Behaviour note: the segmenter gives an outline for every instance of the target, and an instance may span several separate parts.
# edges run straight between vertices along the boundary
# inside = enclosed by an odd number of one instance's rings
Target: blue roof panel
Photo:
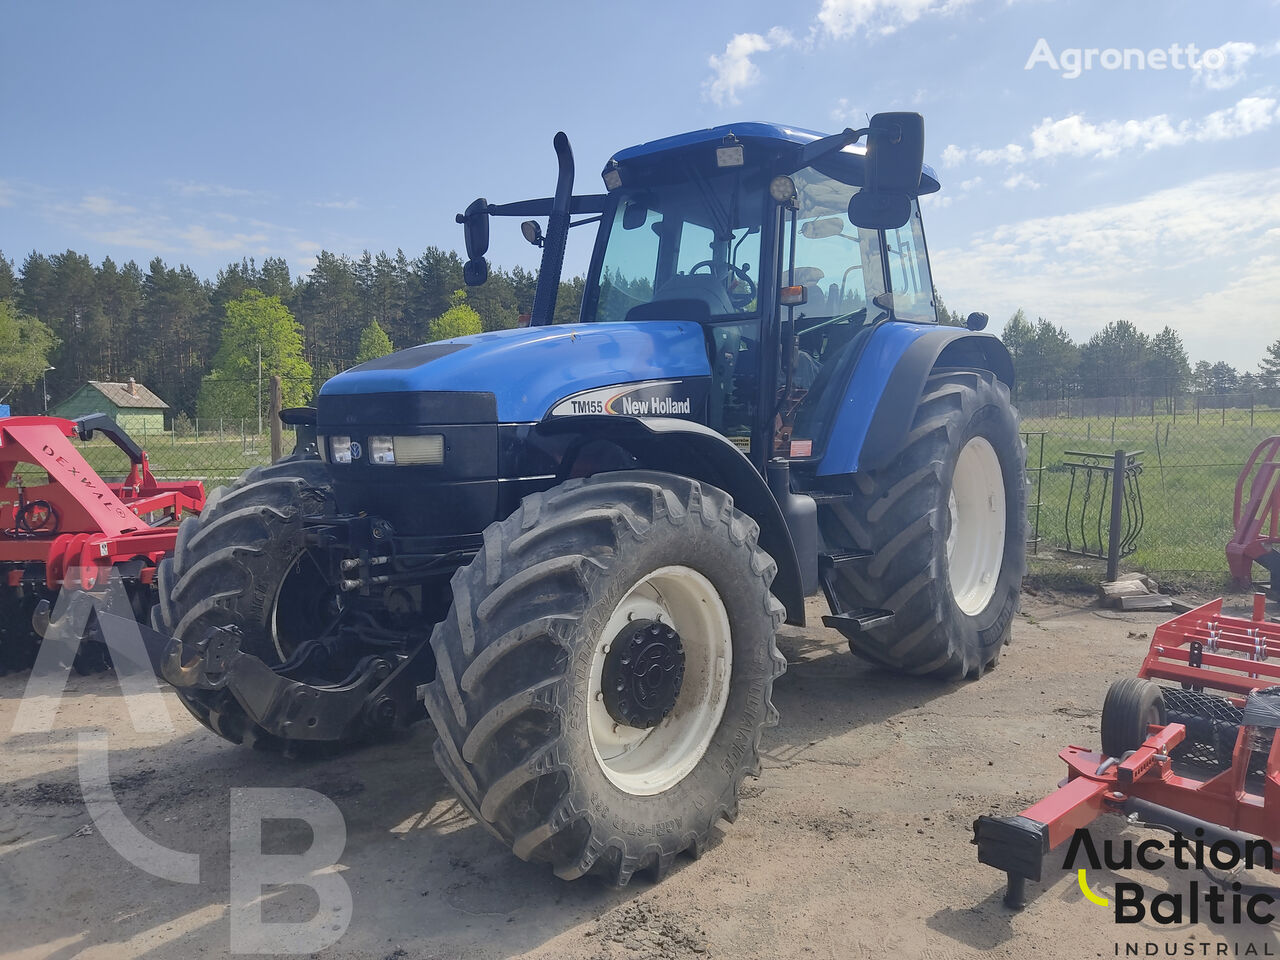
[[[621,164],[626,162],[723,140],[730,133],[744,142],[757,141],[769,141],[779,146],[794,145],[797,153],[804,145],[828,135],[818,131],[771,122],[749,121],[717,126],[670,136],[628,147],[614,154],[613,159]],[[920,194],[934,193],[940,186],[935,170],[930,165],[924,164]],[[865,148],[859,145],[844,148],[844,153],[860,157],[865,153]]]

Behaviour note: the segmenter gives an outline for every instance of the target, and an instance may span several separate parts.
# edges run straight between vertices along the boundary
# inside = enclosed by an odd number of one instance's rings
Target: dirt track
[[[74,677],[52,733],[11,733],[24,677],[0,678],[0,952],[7,957],[222,956],[228,952],[228,796],[233,787],[310,787],[331,797],[344,815],[349,836],[339,863],[355,898],[351,923],[340,941],[320,955],[374,958],[547,956],[575,958],[788,957],[1111,957],[1124,941],[1249,943],[1237,927],[1115,927],[1107,910],[1086,902],[1072,877],[1054,870],[1021,915],[1002,907],[1003,877],[976,862],[969,824],[980,812],[1012,813],[1053,786],[1063,773],[1056,751],[1068,743],[1096,744],[1101,699],[1112,679],[1133,673],[1162,614],[1104,612],[1078,597],[1027,597],[1010,648],[996,671],[979,682],[947,687],[883,675],[854,659],[836,634],[820,627],[787,631],[781,645],[791,665],[774,692],[782,725],[766,733],[763,777],[748,785],[740,814],[698,862],[683,860],[660,886],[640,878],[621,891],[587,880],[565,885],[540,865],[519,862],[456,806],[430,759],[431,730],[423,724],[409,739],[321,762],[290,762],[230,746],[207,733],[171,700],[176,733],[135,734],[112,676]],[[112,783],[122,809],[144,834],[172,848],[200,853],[198,886],[153,878],[122,859],[90,824],[76,777],[77,732],[109,730]],[[290,887],[267,899],[267,919],[307,920],[318,900],[307,888]],[[278,853],[307,848],[311,830],[297,825],[266,834]],[[1183,888],[1195,874],[1174,874],[1151,882]],[[1280,955],[1280,941],[1267,934],[1259,955]],[[1092,878],[1104,893],[1118,878],[1104,871]]]

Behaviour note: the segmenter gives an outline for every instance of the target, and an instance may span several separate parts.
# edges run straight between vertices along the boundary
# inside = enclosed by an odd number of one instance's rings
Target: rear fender
[[[875,330],[856,365],[835,418],[825,452],[816,472],[820,476],[843,475],[884,466],[901,450],[928,377],[936,368],[951,367],[988,370],[1011,388],[1014,380],[1013,363],[1005,347],[994,335],[958,328],[890,321]]]
[[[545,435],[571,433],[584,440],[599,439],[614,443],[636,458],[644,468],[673,473],[711,484],[731,494],[736,507],[756,521],[760,529],[759,544],[773,558],[779,568],[771,590],[786,609],[788,624],[804,626],[804,598],[794,545],[778,504],[763,478],[735,445],[710,428],[695,422],[671,418],[635,418],[612,415],[565,417],[544,421],[535,428]]]

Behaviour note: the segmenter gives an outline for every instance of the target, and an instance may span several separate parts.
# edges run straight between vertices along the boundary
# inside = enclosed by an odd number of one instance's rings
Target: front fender
[[[929,374],[937,367],[957,367],[989,370],[1000,380],[1012,388],[1014,377],[1013,364],[1007,350],[995,335],[930,324],[888,322],[874,330],[855,367],[833,423],[824,455],[818,466],[817,476],[834,476],[875,469],[889,462],[901,449]]]
[[[618,445],[637,459],[644,467],[677,474],[711,484],[732,495],[736,507],[758,522],[760,546],[773,558],[779,568],[771,590],[786,609],[788,624],[804,626],[804,597],[794,544],[779,507],[766,482],[736,446],[720,434],[700,423],[672,418],[644,418],[587,415],[557,418],[538,423],[536,430],[547,435],[571,433],[586,439],[602,439]]]

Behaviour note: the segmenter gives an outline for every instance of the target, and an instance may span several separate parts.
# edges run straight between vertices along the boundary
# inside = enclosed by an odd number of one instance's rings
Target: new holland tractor
[[[1010,398],[1011,358],[977,313],[965,328],[938,325],[918,198],[940,188],[924,157],[921,116],[894,112],[833,136],[758,121],[701,130],[621,150],[603,167],[604,192],[575,196],[573,156],[563,133],[554,139],[560,169],[554,197],[500,205],[477,199],[464,213],[467,283],[484,283],[490,217],[515,216],[543,259],[531,317],[523,327],[415,346],[352,368],[325,383],[302,431],[314,431],[314,456],[297,454],[212,492],[200,517],[185,520],[158,574],[160,599],[147,634],[165,676],[197,719],[225,739],[283,752],[383,736],[427,716],[435,728],[434,760],[473,817],[523,859],[547,861],[565,879],[593,873],[622,885],[639,869],[660,876],[683,851],[697,857],[719,819],[735,819],[743,777],[758,774],[762,729],[777,722],[771,688],[786,666],[774,639],[782,623],[804,625],[806,596],[822,590],[831,611],[822,620],[848,638],[852,652],[886,669],[946,678],[977,677],[995,663],[1009,635],[1024,567],[1024,452]],[[578,322],[552,324],[568,231],[594,225],[596,238]]]

